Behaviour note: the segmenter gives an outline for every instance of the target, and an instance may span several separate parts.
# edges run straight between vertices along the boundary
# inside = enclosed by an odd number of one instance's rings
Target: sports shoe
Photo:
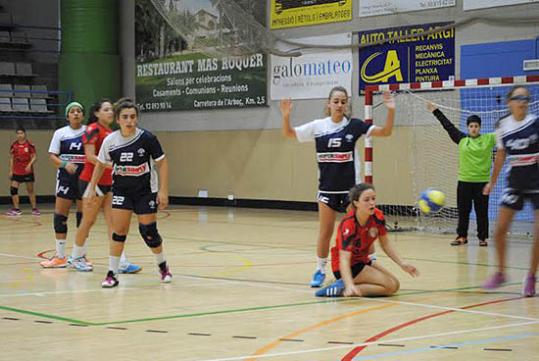
[[[39,209],[37,208],[33,208],[32,211],[32,215],[37,216],[41,215],[41,213]]]
[[[502,286],[506,281],[506,279],[505,275],[501,272],[496,272],[483,283],[482,288],[489,290],[498,288]]]
[[[80,258],[83,259],[85,263],[91,267],[93,267],[93,263],[88,259],[86,255],[84,255]],[[73,259],[71,255],[67,257],[67,260],[68,266],[73,266]]]
[[[67,257],[65,257],[61,258],[55,255],[51,258],[47,260],[40,262],[40,265],[44,268],[63,268],[67,267],[68,263],[67,261]]]
[[[535,285],[536,283],[536,277],[535,275],[527,274],[524,280],[522,291],[522,295],[525,297],[533,297],[536,293]]]
[[[128,262],[129,263],[121,264],[120,265],[118,271],[119,273],[126,274],[134,274],[140,272],[142,269],[142,267]]]
[[[160,269],[161,282],[164,283],[170,283],[172,280],[172,275],[169,270],[168,265],[165,270],[162,270]]]
[[[310,286],[314,288],[317,288],[322,286],[324,282],[326,275],[319,270],[317,270],[313,275],[313,277],[310,283]]]
[[[107,274],[105,279],[103,280],[101,284],[102,288],[112,288],[118,286],[119,282],[116,278],[113,272],[109,270]]]
[[[321,297],[341,297],[345,289],[344,281],[341,278],[330,285],[317,291],[314,296]]]
[[[93,271],[93,265],[86,262],[86,259],[83,257],[82,257],[74,259],[71,263],[71,266],[75,269],[80,272],[89,272]]]
[[[20,209],[14,208],[10,208],[5,214],[5,215],[10,216],[18,216],[22,214],[22,211]]]

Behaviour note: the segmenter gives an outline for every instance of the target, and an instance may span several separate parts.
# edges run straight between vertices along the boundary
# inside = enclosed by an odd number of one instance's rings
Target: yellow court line
[[[294,338],[300,335],[331,324],[342,320],[348,318],[361,314],[373,311],[384,309],[391,307],[396,306],[396,304],[386,304],[381,306],[376,306],[348,313],[326,320],[320,322],[315,324],[298,330],[284,336],[268,344],[257,350],[254,354],[252,358],[246,359],[246,361],[255,361],[257,360],[256,356],[259,356],[264,354],[280,345],[283,342],[282,339]]]

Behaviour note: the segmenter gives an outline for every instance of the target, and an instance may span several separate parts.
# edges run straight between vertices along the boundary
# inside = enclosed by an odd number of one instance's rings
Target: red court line
[[[406,327],[413,325],[422,321],[426,320],[447,314],[457,312],[453,310],[448,310],[428,315],[409,321],[405,322],[386,330],[367,339],[363,342],[373,342],[378,340],[388,335]],[[520,297],[515,297],[484,302],[482,303],[475,304],[462,307],[459,309],[468,309],[488,305],[516,300],[523,298],[519,296]],[[369,346],[367,344],[363,346],[359,346],[355,348],[343,357],[340,361],[352,361],[355,356],[364,349]]]
[[[49,259],[49,257],[45,256],[45,254],[51,252],[56,251],[53,249],[49,250],[47,250],[37,253],[36,256],[37,257],[44,259]]]

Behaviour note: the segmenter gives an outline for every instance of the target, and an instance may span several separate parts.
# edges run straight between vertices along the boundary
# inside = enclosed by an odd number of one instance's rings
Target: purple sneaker
[[[522,295],[525,297],[533,297],[536,293],[535,285],[536,283],[536,276],[534,275],[529,274],[525,277],[522,290]]]
[[[160,274],[161,282],[164,283],[170,283],[172,280],[172,275],[169,270],[168,266],[164,269],[160,269]]]
[[[490,290],[495,289],[500,287],[506,282],[506,278],[504,274],[501,272],[497,272],[494,274],[485,281],[482,286],[483,289]]]
[[[14,208],[12,208],[6,212],[5,215],[10,216],[18,216],[22,214],[22,211],[20,209]]]

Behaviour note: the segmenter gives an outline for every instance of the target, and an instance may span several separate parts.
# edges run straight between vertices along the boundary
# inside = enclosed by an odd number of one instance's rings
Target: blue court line
[[[425,347],[407,350],[383,353],[379,354],[362,356],[356,356],[353,361],[369,360],[380,359],[386,357],[403,356],[401,355],[415,354],[425,352],[437,351],[441,350],[448,351],[455,351],[451,349],[447,350],[443,348],[450,347],[459,347],[471,345],[478,345],[502,341],[516,340],[530,337],[539,336],[539,332],[532,332],[530,333],[523,333],[515,335],[511,335],[489,338],[485,339],[465,341],[458,343],[453,343],[444,345],[440,345],[431,347]]]

